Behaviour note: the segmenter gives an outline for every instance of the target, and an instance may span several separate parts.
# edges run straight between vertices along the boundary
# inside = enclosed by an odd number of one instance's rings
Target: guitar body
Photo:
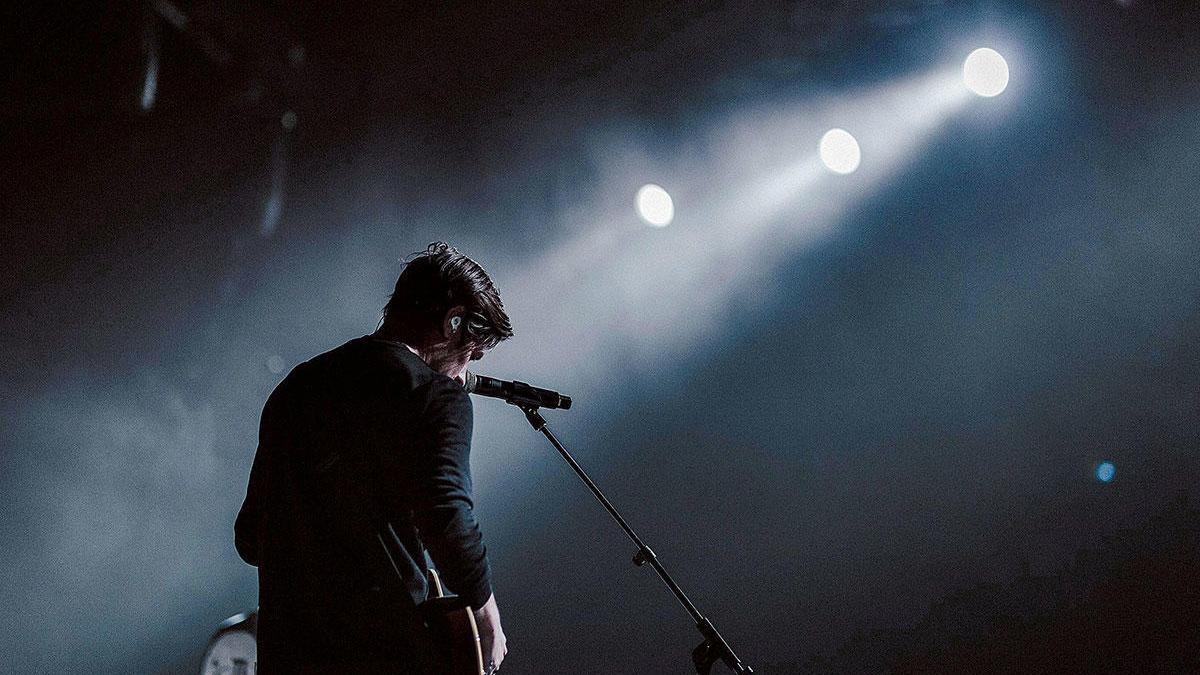
[[[440,675],[485,675],[479,635],[472,610],[456,596],[447,596],[435,570],[430,569],[429,576],[430,598],[420,606],[430,635],[433,654],[436,662],[436,672]],[[256,644],[257,612],[234,615],[222,623],[210,641],[201,664],[201,675],[254,675],[257,669],[257,653]]]
[[[431,638],[434,656],[438,664],[438,672],[447,675],[485,675],[479,632],[471,608],[455,596],[447,596],[435,570],[429,569],[430,598],[421,606]]]

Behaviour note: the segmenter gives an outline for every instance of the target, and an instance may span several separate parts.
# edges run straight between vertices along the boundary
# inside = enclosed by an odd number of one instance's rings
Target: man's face
[[[465,382],[465,372],[469,362],[482,358],[487,344],[479,329],[481,318],[470,313],[462,306],[457,306],[448,310],[444,315],[441,328],[443,341],[424,350],[423,355],[431,368],[461,383]]]
[[[472,361],[481,359],[485,351],[479,347],[470,343],[461,347],[455,339],[443,345],[440,345],[430,350],[428,356],[428,365],[434,370],[456,380],[461,384],[464,382],[467,365]]]

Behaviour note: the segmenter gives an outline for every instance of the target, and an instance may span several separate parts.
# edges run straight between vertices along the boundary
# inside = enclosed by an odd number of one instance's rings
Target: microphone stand
[[[708,675],[714,663],[720,659],[733,672],[740,675],[753,673],[752,668],[743,664],[709,619],[699,611],[665,569],[650,547],[646,545],[552,432],[539,411],[540,400],[514,392],[504,399],[509,403],[520,408],[535,431],[541,432],[571,467],[582,481],[635,545],[638,549],[631,561],[638,567],[649,564],[689,614],[703,637],[703,642],[692,650],[692,660],[698,675]]]

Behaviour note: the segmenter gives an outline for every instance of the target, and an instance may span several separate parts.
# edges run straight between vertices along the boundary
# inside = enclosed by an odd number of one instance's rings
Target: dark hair
[[[489,347],[511,337],[513,331],[497,289],[489,275],[480,265],[445,242],[434,242],[424,251],[411,255],[399,276],[393,292],[383,310],[383,322],[403,321],[409,330],[421,332],[436,330],[446,310],[459,305],[464,306],[470,316],[464,317],[469,332]]]

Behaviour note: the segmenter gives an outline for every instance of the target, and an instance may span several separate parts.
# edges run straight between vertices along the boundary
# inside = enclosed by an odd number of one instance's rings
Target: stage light
[[[970,53],[963,64],[963,81],[972,92],[983,97],[993,97],[998,95],[1006,89],[1009,81],[1009,70],[1005,59],[995,50],[988,48],[979,48]]]
[[[674,214],[673,200],[666,190],[655,184],[646,184],[638,190],[635,201],[638,214],[643,221],[650,225],[658,227],[664,227],[672,222]]]
[[[848,132],[839,128],[828,130],[820,139],[819,148],[820,158],[827,168],[836,173],[847,174],[854,172],[859,166],[861,159],[861,151],[857,140]]]
[[[1097,467],[1095,473],[1097,479],[1102,482],[1106,483],[1111,482],[1115,475],[1115,466],[1113,462],[1109,461],[1102,461]]]

